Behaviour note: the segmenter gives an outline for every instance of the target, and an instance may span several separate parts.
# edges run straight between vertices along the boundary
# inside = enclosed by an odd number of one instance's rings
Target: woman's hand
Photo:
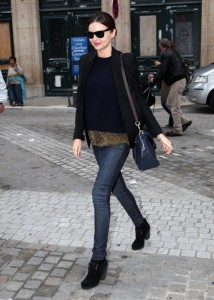
[[[171,142],[164,134],[159,134],[157,137],[158,141],[160,141],[162,143],[163,149],[164,150],[166,154],[170,154],[173,149]]]
[[[74,156],[77,158],[80,158],[81,156],[81,146],[82,142],[81,139],[74,139],[73,142],[72,148]]]
[[[155,75],[154,77],[154,74],[149,74],[148,77],[148,81],[152,83],[153,83]]]
[[[161,62],[159,61],[154,61],[154,63],[156,66],[160,66],[161,64]]]

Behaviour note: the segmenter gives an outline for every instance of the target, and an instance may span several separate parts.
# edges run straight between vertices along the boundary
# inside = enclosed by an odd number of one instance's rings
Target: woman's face
[[[93,39],[89,37],[89,41],[98,52],[103,52],[103,51],[111,49],[112,40],[115,36],[116,32],[116,29],[111,30],[103,32],[104,36],[102,37],[101,38],[96,36],[96,34],[93,35]],[[106,26],[98,22],[94,22],[90,24],[88,28],[88,31],[93,33],[98,31],[102,31],[108,29]],[[102,33],[101,34],[102,36]]]
[[[10,59],[10,65],[13,66],[15,65],[15,60],[14,59]]]

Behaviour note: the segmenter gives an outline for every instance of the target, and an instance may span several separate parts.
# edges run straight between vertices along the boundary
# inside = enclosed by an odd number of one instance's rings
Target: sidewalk
[[[67,107],[69,103],[68,97],[59,96],[49,97],[43,96],[45,97],[37,97],[29,98],[24,101],[25,106],[28,107],[48,107]],[[73,104],[73,97],[70,97],[70,100],[72,106]]]
[[[82,158],[77,161],[71,153],[71,140],[75,116],[75,109],[66,107],[66,102],[62,105],[56,105],[51,97],[49,104],[61,109],[44,109],[52,106],[32,106],[21,108],[8,108],[1,118],[0,154],[2,158],[0,172],[0,300],[7,300],[172,300],[214,300],[214,248],[213,193],[213,115],[191,112],[192,106],[183,108],[192,116],[193,124],[183,137],[173,139],[174,149],[172,156],[164,155],[158,143],[158,158],[162,163],[157,170],[145,172],[138,171],[133,163],[128,161],[124,167],[123,172],[127,185],[134,194],[142,212],[151,225],[151,239],[145,243],[144,250],[132,251],[131,247],[135,234],[133,224],[119,204],[115,197],[111,197],[111,220],[108,247],[108,255],[109,265],[106,279],[97,287],[91,290],[81,290],[80,283],[86,274],[93,241],[93,208],[91,192],[97,169],[97,165],[90,149],[83,147]],[[167,114],[158,108],[155,115],[163,125]],[[30,99],[38,104],[44,99]]]
[[[43,96],[45,97],[40,97],[28,98],[24,103],[26,108],[27,107],[50,107],[55,108],[64,107],[68,107],[69,101],[68,97],[60,96],[55,96],[51,97]],[[182,106],[188,105],[192,105],[193,104],[189,102],[185,96],[183,96],[182,99]],[[156,101],[155,108],[162,108],[160,101],[160,96],[156,96]],[[72,106],[73,108],[73,97],[70,97],[71,108]],[[10,107],[7,102],[6,108],[7,107]]]

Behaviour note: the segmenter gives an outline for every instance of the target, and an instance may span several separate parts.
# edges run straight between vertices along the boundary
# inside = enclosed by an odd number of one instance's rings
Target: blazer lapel
[[[120,55],[121,52],[117,51],[116,49],[112,48],[112,70],[115,84],[116,92],[118,97],[119,103],[122,103],[123,99],[123,90],[124,92],[123,86],[123,82],[121,70]]]
[[[94,51],[90,53],[89,54],[87,58],[84,62],[84,73],[82,74],[82,78],[81,82],[84,84],[88,74],[90,70],[94,60],[96,56],[96,51]]]

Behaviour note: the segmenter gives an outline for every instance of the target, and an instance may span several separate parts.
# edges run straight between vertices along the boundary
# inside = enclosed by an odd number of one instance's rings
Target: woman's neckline
[[[99,59],[110,59],[112,56],[105,57],[97,56],[99,55],[95,56]]]

